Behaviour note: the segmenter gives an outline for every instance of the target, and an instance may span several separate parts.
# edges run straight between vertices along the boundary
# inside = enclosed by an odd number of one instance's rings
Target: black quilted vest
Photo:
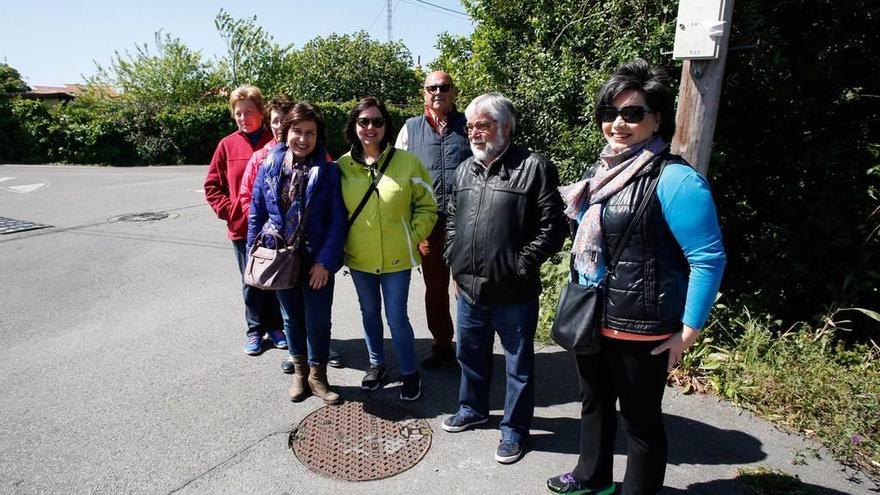
[[[408,143],[407,150],[416,154],[428,170],[433,182],[434,191],[439,213],[445,216],[447,209],[447,201],[451,196],[455,178],[455,172],[459,164],[472,155],[465,127],[466,119],[462,113],[452,110],[447,116],[448,120],[446,133],[441,137],[430,125],[424,115],[408,119],[406,124]]]
[[[658,197],[655,191],[648,200],[647,208],[622,253],[615,271],[607,280],[603,325],[607,328],[645,335],[655,335],[673,332],[680,330],[688,284],[689,266],[681,248],[673,236],[663,216]],[[606,254],[615,251],[649,186],[652,179],[660,173],[662,167],[656,165],[652,172],[636,179],[608,200],[603,209],[602,224],[606,245]],[[662,163],[686,163],[680,156],[666,155]]]

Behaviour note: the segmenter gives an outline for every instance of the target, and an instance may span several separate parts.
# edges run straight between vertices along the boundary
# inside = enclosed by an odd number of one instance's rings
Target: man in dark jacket
[[[522,457],[534,410],[534,338],[538,313],[538,297],[541,291],[540,265],[560,249],[568,231],[559,190],[558,170],[542,156],[512,144],[510,138],[515,126],[514,110],[511,101],[497,93],[487,93],[474,99],[466,109],[467,125],[473,157],[458,166],[453,193],[447,212],[445,256],[457,288],[458,361],[462,370],[458,412],[442,422],[443,430],[457,432],[487,421],[489,413],[489,380],[491,373],[491,356],[495,331],[499,335],[506,359],[506,395],[504,415],[500,425],[501,441],[495,453],[497,462],[512,463]]]
[[[427,323],[433,338],[431,351],[421,365],[428,368],[455,364],[455,356],[452,345],[454,332],[449,303],[449,269],[443,259],[445,216],[447,201],[451,196],[455,172],[459,164],[471,156],[465,125],[467,119],[455,108],[455,98],[457,91],[449,74],[443,71],[435,71],[427,76],[424,86],[424,95],[425,110],[423,115],[408,119],[398,135],[396,147],[415,153],[430,172],[438,208],[438,221],[428,238],[419,244],[425,287],[425,303]]]

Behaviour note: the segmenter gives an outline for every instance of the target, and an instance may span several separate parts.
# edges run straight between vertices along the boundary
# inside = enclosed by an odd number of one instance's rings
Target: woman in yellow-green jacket
[[[352,150],[339,159],[343,198],[349,214],[350,227],[345,248],[345,263],[350,269],[359,300],[370,364],[361,386],[365,390],[376,390],[385,376],[383,341],[384,330],[380,313],[383,300],[403,383],[400,394],[402,400],[417,400],[421,394],[421,381],[415,362],[413,330],[408,318],[407,303],[411,272],[421,261],[417,246],[428,236],[437,220],[436,205],[429,173],[415,154],[393,148],[394,131],[391,127],[390,115],[384,104],[371,96],[361,100],[349,114],[345,129],[345,136]]]

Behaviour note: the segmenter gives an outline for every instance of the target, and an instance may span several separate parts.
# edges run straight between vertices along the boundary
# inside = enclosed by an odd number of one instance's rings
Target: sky
[[[214,18],[222,7],[236,19],[257,15],[257,21],[281,46],[292,43],[297,49],[313,37],[350,33],[365,29],[375,40],[388,40],[386,0],[255,0],[232,2],[201,0],[143,0],[139,2],[98,0],[42,1],[0,0],[0,61],[18,70],[29,85],[55,85],[84,82],[84,77],[95,73],[95,62],[108,66],[115,51],[132,50],[135,44],[147,43],[153,48],[154,33],[160,30],[180,38],[190,48],[201,51],[205,59],[218,58],[225,53],[225,47],[214,26]],[[411,51],[414,63],[419,55],[424,67],[439,54],[434,47],[438,33],[444,32],[467,35],[473,31],[472,22],[466,17],[425,5],[418,0],[392,0],[392,21],[393,39],[402,41]],[[432,4],[460,12],[465,12],[458,0],[427,0]]]

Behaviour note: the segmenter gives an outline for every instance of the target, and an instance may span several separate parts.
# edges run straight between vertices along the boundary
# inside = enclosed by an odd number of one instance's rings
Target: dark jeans
[[[266,291],[246,285],[242,282],[242,289],[245,306],[245,317],[247,325],[247,334],[254,334],[263,335],[270,331],[283,329],[283,325],[279,306],[274,291]],[[247,262],[246,240],[232,240],[239,269],[242,276]]]
[[[425,300],[426,316],[428,328],[433,337],[433,348],[451,347],[454,331],[453,324],[450,314],[449,291],[450,271],[443,258],[443,252],[445,237],[445,221],[442,215],[427,239],[429,250],[428,255],[422,255],[422,269],[425,285]]]
[[[580,381],[582,408],[579,460],[573,474],[575,478],[594,488],[609,486],[613,480],[613,460],[617,418],[614,405],[618,399],[628,441],[626,473],[624,477],[622,495],[656,495],[663,485],[667,460],[667,440],[663,422],[661,406],[667,375],[667,351],[654,357],[649,352],[661,342],[637,342],[603,338],[601,352],[593,355],[576,355],[576,362]]]
[[[383,339],[384,329],[381,314],[383,302],[386,317],[392,338],[392,342],[398,359],[401,375],[408,375],[418,371],[415,361],[415,344],[413,328],[408,317],[408,296],[411,277],[411,269],[392,273],[374,274],[351,269],[351,275],[357,294],[361,311],[365,337],[370,364],[385,364]]]
[[[276,291],[284,322],[284,330],[287,340],[290,355],[307,355],[310,365],[327,364],[331,331],[331,309],[333,301],[334,277],[331,273],[326,285],[317,291],[309,286],[309,271],[311,264],[302,266],[297,284],[293,288]]]
[[[500,426],[502,439],[521,442],[528,437],[534,410],[534,342],[538,313],[538,298],[523,303],[491,305],[487,307],[469,304],[463,297],[457,297],[457,357],[461,367],[461,382],[459,396],[459,412],[470,418],[484,418],[489,416],[489,390],[494,336],[497,331],[505,353],[506,373],[506,387],[504,413]]]

